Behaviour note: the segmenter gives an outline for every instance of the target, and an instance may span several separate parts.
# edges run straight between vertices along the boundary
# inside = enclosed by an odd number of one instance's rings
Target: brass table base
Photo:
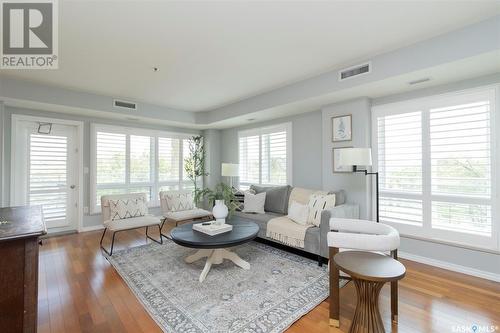
[[[385,282],[375,282],[363,280],[353,279],[357,293],[357,303],[354,316],[352,322],[349,332],[352,333],[385,333],[385,331],[379,310],[378,303],[379,294]]]

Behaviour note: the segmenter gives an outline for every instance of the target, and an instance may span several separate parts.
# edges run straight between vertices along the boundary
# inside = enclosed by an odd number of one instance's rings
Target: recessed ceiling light
[[[422,83],[427,82],[431,80],[431,78],[427,77],[428,78],[423,78],[408,82],[409,85],[413,85]]]
[[[158,72],[160,70],[159,67],[153,67],[153,70],[154,72]]]

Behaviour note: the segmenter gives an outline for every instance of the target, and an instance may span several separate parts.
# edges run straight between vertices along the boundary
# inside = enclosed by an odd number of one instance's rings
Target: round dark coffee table
[[[334,255],[334,262],[337,267],[344,272],[350,275],[355,285],[357,293],[357,303],[355,312],[349,332],[379,333],[385,332],[378,306],[378,299],[380,291],[384,284],[388,282],[402,279],[407,271],[402,263],[387,256],[370,252],[352,251],[346,251]]]
[[[174,228],[171,232],[171,237],[174,242],[185,247],[200,249],[197,252],[185,258],[186,263],[192,263],[202,258],[207,258],[205,266],[199,277],[199,281],[203,282],[213,264],[221,264],[225,258],[230,260],[238,266],[244,269],[250,269],[250,264],[242,259],[235,253],[227,249],[228,248],[248,242],[255,239],[260,229],[257,224],[249,220],[235,216],[225,222],[234,226],[231,231],[213,236],[191,229],[194,223],[190,223]]]

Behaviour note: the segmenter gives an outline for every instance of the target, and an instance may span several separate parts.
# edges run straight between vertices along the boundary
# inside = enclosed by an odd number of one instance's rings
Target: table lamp
[[[239,164],[227,163],[222,163],[222,166],[221,175],[225,177],[229,177],[230,186],[232,189],[233,185],[233,177],[238,177],[239,175]]]

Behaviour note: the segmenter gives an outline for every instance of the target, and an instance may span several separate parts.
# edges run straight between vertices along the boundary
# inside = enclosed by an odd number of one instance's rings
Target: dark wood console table
[[[39,236],[46,234],[46,228],[42,215],[41,206],[26,207],[18,207],[0,208],[0,331],[7,333],[14,332],[37,332],[38,270]]]

